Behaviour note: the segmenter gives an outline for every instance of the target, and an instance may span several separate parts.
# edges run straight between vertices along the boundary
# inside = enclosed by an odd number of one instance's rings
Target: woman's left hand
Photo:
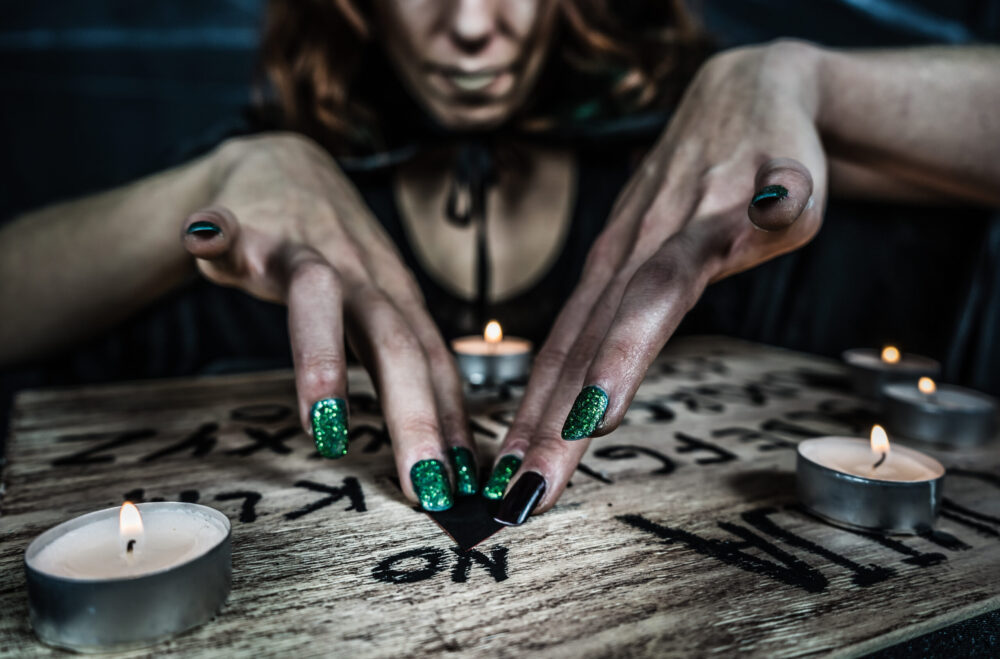
[[[817,50],[805,44],[780,42],[765,46],[729,51],[709,60],[690,85],[670,125],[619,198],[607,226],[590,251],[580,283],[561,312],[536,361],[524,399],[497,457],[513,455],[524,460],[509,487],[498,518],[519,524],[532,512],[545,511],[555,503],[589,444],[589,437],[607,434],[619,425],[650,364],[708,284],[808,243],[820,227],[827,189],[827,162],[815,122],[817,101],[812,67]]]

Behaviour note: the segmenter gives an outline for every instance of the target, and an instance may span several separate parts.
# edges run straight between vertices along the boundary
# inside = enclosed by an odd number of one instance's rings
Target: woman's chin
[[[501,124],[511,116],[514,108],[505,103],[491,103],[479,105],[458,105],[433,103],[429,109],[432,115],[439,124],[446,128],[457,131],[465,131],[488,130]]]

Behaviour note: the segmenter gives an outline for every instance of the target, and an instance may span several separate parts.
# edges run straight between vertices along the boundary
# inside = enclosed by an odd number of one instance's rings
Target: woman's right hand
[[[451,506],[455,483],[460,494],[475,492],[477,473],[460,380],[451,355],[425,307],[420,290],[393,245],[351,183],[328,154],[309,139],[284,132],[231,140],[217,149],[219,175],[213,203],[191,214],[183,224],[182,241],[203,275],[215,283],[239,288],[260,299],[286,304],[301,423],[324,457],[339,458],[348,451],[346,340],[371,375],[380,398],[404,494],[430,511]]]

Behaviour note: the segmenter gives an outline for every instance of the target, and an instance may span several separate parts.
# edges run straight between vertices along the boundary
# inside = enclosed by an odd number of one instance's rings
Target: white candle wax
[[[452,348],[456,353],[481,356],[504,355],[515,355],[529,353],[532,348],[532,343],[528,340],[516,337],[505,337],[495,342],[489,342],[481,336],[468,336],[458,337],[452,341]]]
[[[799,447],[799,452],[804,457],[815,463],[833,470],[866,479],[899,482],[915,482],[932,480],[941,477],[944,473],[944,468],[937,460],[917,451],[893,444],[884,462],[878,468],[873,467],[881,455],[872,452],[870,441],[866,439],[839,437],[825,437],[802,442]]]
[[[117,511],[111,510],[95,514],[82,525],[56,537],[28,560],[32,568],[56,577],[87,580],[111,580],[146,575],[170,569],[203,555],[227,538],[228,530],[221,522],[199,511],[197,507],[181,503],[152,505],[138,504],[144,528],[131,553],[125,551],[120,533]]]

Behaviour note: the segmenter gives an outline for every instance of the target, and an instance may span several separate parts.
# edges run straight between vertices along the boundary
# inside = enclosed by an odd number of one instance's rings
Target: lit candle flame
[[[882,426],[875,424],[871,430],[870,441],[871,449],[873,453],[880,456],[874,465],[873,469],[881,465],[885,460],[890,450],[889,440],[886,432]]]
[[[881,356],[882,361],[886,363],[894,364],[900,361],[900,351],[895,347],[890,345],[882,349]]]
[[[495,344],[500,342],[503,337],[502,329],[500,323],[495,320],[491,320],[486,325],[483,333],[485,341],[490,344]]]
[[[126,501],[120,509],[119,522],[120,537],[126,553],[130,554],[134,550],[135,546],[142,538],[144,531],[141,515],[137,507],[130,502]]]
[[[921,392],[927,395],[935,394],[936,390],[936,385],[932,378],[926,377],[921,377],[918,382],[918,387]]]

